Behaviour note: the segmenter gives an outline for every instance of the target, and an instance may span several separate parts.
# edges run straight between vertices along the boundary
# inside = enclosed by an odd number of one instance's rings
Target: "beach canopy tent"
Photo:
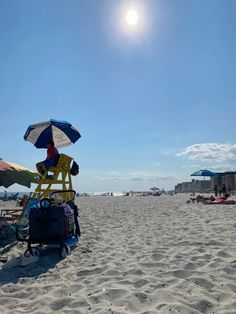
[[[211,177],[215,176],[215,173],[211,171],[206,169],[201,169],[203,170],[199,170],[195,172],[192,174],[190,175],[193,176],[199,176],[204,177],[204,181],[205,181],[205,177]],[[204,193],[204,187],[205,183],[204,182],[203,189],[203,195]]]
[[[37,183],[37,179],[35,178],[39,175],[38,174],[22,166],[9,162],[2,160],[0,160],[0,186],[7,188],[12,185],[16,183],[27,187],[29,188],[31,187],[31,183]]]
[[[76,142],[81,136],[78,130],[72,126],[69,122],[60,120],[50,119],[51,120],[39,122],[34,124],[31,124],[26,131],[24,137],[25,140],[30,142],[36,146],[36,148],[47,148],[48,142],[53,141],[56,148],[64,147]]]
[[[193,176],[197,176],[210,177],[215,176],[215,172],[214,174],[213,172],[209,170],[203,169],[204,170],[199,170],[195,172],[192,174],[190,175]]]

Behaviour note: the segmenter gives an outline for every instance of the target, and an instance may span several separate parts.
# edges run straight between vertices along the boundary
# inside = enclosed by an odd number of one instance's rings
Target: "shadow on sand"
[[[54,268],[56,264],[63,260],[62,259],[59,254],[60,252],[59,248],[39,248],[40,251],[40,255],[38,261],[28,265],[24,267],[18,266],[8,268],[4,268],[0,269],[0,284],[14,283],[18,283],[21,278],[29,277],[33,277],[36,278],[41,275],[45,273],[50,269]],[[8,263],[12,261],[11,258],[8,262]]]

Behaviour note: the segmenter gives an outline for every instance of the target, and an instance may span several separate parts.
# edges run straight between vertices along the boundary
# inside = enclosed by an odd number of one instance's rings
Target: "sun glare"
[[[143,0],[120,0],[117,5],[114,9],[114,26],[117,33],[113,32],[113,36],[117,36],[123,39],[124,38],[127,43],[134,45],[143,43],[148,37],[150,27],[151,15],[148,9],[147,3]],[[122,35],[122,37],[119,36]]]
[[[133,9],[131,10],[129,10],[126,15],[126,20],[127,24],[131,26],[135,26],[138,22],[139,17],[137,11]]]

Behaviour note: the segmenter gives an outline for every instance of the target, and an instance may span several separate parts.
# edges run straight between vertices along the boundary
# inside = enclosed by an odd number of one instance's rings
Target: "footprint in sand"
[[[195,263],[190,262],[186,264],[184,268],[187,270],[196,270],[200,268],[205,266],[208,262],[206,261],[207,262],[203,261],[199,261]]]
[[[216,255],[221,257],[224,258],[231,258],[233,257],[229,254],[221,250],[219,251],[218,251]]]
[[[187,270],[195,270],[199,267],[197,263],[195,263],[189,262],[191,263],[187,263],[184,268]]]
[[[115,288],[102,288],[103,295],[104,294],[105,294],[107,298],[111,301],[122,299],[126,296],[128,295],[128,290]]]
[[[139,279],[141,280],[138,280],[134,282],[133,281],[133,285],[135,288],[139,288],[144,286],[148,284],[149,282],[150,281],[143,279]]]
[[[153,254],[152,255],[152,259],[155,261],[160,261],[164,258],[167,257],[161,254],[155,253]]]
[[[216,285],[206,279],[202,278],[198,277],[200,278],[198,278],[195,277],[188,280],[194,283],[199,286],[200,286],[205,289],[208,290],[212,289],[212,288]]]
[[[71,297],[66,297],[58,299],[51,301],[51,302],[49,305],[50,309],[54,311],[58,311],[62,309],[63,309],[64,306],[68,306],[69,304],[69,307],[74,300],[75,302],[75,299]]]
[[[210,301],[206,299],[207,300],[200,300],[195,304],[192,306],[201,313],[207,313],[213,306],[213,305]]]
[[[184,279],[187,278],[191,277],[195,272],[194,271],[184,270],[176,270],[178,271],[173,271],[172,273],[175,277]]]
[[[102,273],[104,270],[104,268],[93,268],[95,269],[86,270],[82,270],[78,272],[77,271],[77,276],[80,277],[86,277],[88,276]]]

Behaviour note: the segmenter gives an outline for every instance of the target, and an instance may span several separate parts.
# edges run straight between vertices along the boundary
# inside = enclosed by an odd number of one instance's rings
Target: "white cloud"
[[[128,174],[128,178],[129,180],[138,181],[156,181],[161,179],[164,180],[174,179],[176,177],[172,174],[163,174],[155,173],[139,172],[136,172]]]
[[[202,167],[200,165],[196,164],[188,164],[190,165],[186,165],[182,166],[183,169],[196,168],[196,169]]]
[[[209,161],[213,161],[221,163],[225,163],[226,162],[231,164],[232,163],[236,162],[236,144],[231,144],[209,143],[205,143],[203,144],[195,144],[187,147],[181,152],[176,155],[179,156],[188,156],[190,160],[191,159],[194,160]]]

